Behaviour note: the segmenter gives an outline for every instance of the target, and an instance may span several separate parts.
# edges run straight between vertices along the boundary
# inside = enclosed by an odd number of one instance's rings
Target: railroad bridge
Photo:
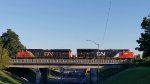
[[[36,74],[37,76],[35,77],[37,77],[36,83],[38,84],[39,82],[39,79],[38,78],[42,78],[41,79],[40,83],[42,81],[44,83],[48,82],[47,81],[47,77],[48,69],[51,68],[61,68],[59,69],[64,68],[102,68],[103,66],[107,66],[108,68],[113,66],[113,67],[117,66],[116,67],[129,63],[127,62],[132,62],[127,60],[121,59],[120,60],[114,59],[11,59],[10,63],[12,64],[8,66],[14,68],[34,68],[38,70]],[[41,74],[41,76],[39,77],[39,71]]]

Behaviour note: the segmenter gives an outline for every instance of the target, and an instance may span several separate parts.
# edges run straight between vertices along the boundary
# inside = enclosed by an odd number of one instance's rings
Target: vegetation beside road
[[[150,67],[137,67],[135,68],[131,68],[121,72],[111,77],[105,81],[105,84],[150,84],[150,80],[149,82],[150,76]]]
[[[23,81],[23,77],[22,79],[4,70],[9,66],[10,63],[10,59],[12,58],[16,58],[15,57],[17,53],[20,49],[24,49],[25,48],[21,42],[20,41],[19,37],[15,32],[10,29],[7,29],[7,31],[1,34],[3,35],[0,35],[0,84],[18,84],[25,83],[21,81]]]
[[[24,49],[25,48],[21,42],[20,41],[19,37],[15,32],[10,29],[7,29],[7,32],[2,33],[2,35],[0,35],[0,70],[5,69],[10,63],[10,58],[17,58],[15,57],[17,53],[20,49]]]
[[[142,66],[149,67],[150,65],[150,57],[145,57],[147,58],[142,58],[144,59],[134,61],[133,65],[138,67]]]
[[[35,73],[32,69],[22,68],[10,68],[5,70],[7,70],[7,71],[15,75],[15,76],[22,77],[28,80],[29,82],[34,83],[36,78],[36,74]]]
[[[122,72],[122,68],[111,68],[109,69],[103,70],[99,73],[100,75],[100,77],[104,78],[102,79],[107,79],[107,78],[116,74],[120,72],[121,70]]]
[[[0,84],[22,84],[26,82],[26,81],[20,78],[15,76],[8,72],[3,70],[0,70]]]

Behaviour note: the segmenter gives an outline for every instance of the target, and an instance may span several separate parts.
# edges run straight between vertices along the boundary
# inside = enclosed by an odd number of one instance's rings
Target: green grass
[[[0,84],[19,84],[23,83],[22,80],[12,75],[12,74],[5,71],[0,70]]]
[[[138,67],[136,68],[128,69],[117,74],[113,76],[107,80],[106,79],[105,84],[150,84],[150,68],[148,67]]]
[[[51,70],[51,73],[58,74],[60,74],[60,71],[58,70]]]
[[[99,75],[104,79],[106,79],[111,76],[117,74],[115,73],[119,73],[122,69],[123,68],[109,68],[111,69],[107,69],[100,72]]]
[[[0,80],[0,84],[5,84],[5,83]]]
[[[48,79],[52,78],[56,78],[55,77],[49,74],[48,77]]]

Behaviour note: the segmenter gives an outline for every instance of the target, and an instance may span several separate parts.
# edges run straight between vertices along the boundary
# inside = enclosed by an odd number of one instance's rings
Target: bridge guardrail
[[[125,64],[126,62],[126,60],[122,60],[110,59],[12,59],[11,62],[13,64]]]

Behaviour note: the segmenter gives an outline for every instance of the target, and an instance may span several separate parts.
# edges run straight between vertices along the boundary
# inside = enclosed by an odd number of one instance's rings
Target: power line
[[[107,14],[107,16],[105,28],[102,39],[101,43],[101,47],[102,46],[105,39],[106,34],[107,30],[108,23],[110,14],[111,4],[111,0],[110,0],[109,7]]]
[[[150,18],[150,14],[149,12],[148,18]]]

